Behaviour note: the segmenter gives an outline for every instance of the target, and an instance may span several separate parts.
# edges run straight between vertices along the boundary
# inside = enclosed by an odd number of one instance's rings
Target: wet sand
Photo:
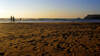
[[[100,54],[100,23],[1,23],[0,26],[0,56],[99,56]]]

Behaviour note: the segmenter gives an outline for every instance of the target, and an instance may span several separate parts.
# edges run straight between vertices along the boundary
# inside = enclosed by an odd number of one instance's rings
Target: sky
[[[18,18],[21,18],[19,17],[24,18],[76,18],[81,17],[81,18],[86,16],[88,14],[100,14],[100,0],[0,0],[0,18],[9,18],[10,16],[14,16]]]

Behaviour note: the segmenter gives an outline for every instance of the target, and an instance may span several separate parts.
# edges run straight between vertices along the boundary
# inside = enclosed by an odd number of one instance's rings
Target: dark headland
[[[88,15],[83,19],[99,19],[100,21],[100,14],[96,15]]]

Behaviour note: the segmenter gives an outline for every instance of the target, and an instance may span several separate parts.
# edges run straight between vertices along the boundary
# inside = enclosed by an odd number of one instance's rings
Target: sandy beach
[[[0,56],[99,56],[100,54],[100,23],[0,23]]]

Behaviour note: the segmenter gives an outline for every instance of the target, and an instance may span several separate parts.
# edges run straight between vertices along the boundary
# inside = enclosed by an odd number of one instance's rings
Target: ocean
[[[21,20],[17,19],[13,22],[9,19],[0,19],[0,23],[34,23],[47,22],[52,22],[50,23],[55,22],[94,22],[99,23],[100,21],[100,20],[96,19],[23,19]]]

